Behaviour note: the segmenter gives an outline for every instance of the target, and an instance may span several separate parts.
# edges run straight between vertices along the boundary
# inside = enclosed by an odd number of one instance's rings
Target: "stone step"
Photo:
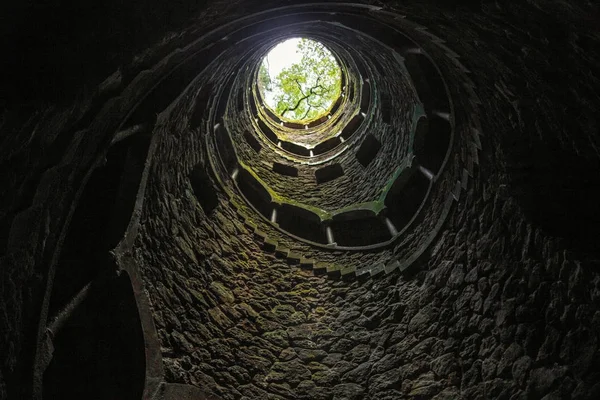
[[[300,260],[300,266],[304,268],[311,269],[312,269],[315,263],[315,260],[302,257]]]
[[[289,249],[281,246],[277,246],[277,247],[275,250],[275,255],[280,258],[287,258],[290,251]]]
[[[400,262],[397,260],[395,260],[391,262],[387,264],[386,263],[384,270],[386,274],[388,274],[400,268]]]
[[[248,227],[252,230],[258,229],[257,228],[257,226],[254,222],[247,218],[245,218],[243,224]]]
[[[266,238],[264,241],[263,246],[264,250],[270,252],[275,252],[278,244],[277,241],[271,238]]]
[[[356,277],[356,266],[347,266],[349,267],[342,268],[340,271],[340,275],[342,278],[343,279],[350,279]]]
[[[326,268],[327,274],[332,277],[337,277],[341,276],[341,271],[343,267],[341,265],[335,264],[329,264]]]
[[[324,274],[327,272],[327,268],[329,265],[328,263],[319,261],[314,264],[313,269],[314,273],[319,275]]]
[[[287,259],[288,263],[293,264],[293,265],[300,264],[302,257],[301,255],[292,251],[289,251],[287,255]]]
[[[379,263],[372,267],[369,272],[370,272],[371,277],[375,277],[385,272],[384,271],[385,266],[383,263]]]
[[[371,265],[369,264],[367,265],[362,265],[357,267],[355,271],[355,275],[358,277],[361,276],[368,275],[369,271],[370,271]]]
[[[267,233],[264,232],[257,228],[255,228],[253,232],[256,237],[261,240],[264,241],[266,240],[268,236]]]

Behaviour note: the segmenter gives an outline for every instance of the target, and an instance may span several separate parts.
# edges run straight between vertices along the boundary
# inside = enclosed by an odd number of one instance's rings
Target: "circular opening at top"
[[[337,61],[329,49],[320,42],[305,38],[291,38],[280,43],[270,50],[261,62],[257,82],[259,90],[266,106],[276,115],[284,121],[299,123],[306,123],[327,115],[341,94],[341,70]]]

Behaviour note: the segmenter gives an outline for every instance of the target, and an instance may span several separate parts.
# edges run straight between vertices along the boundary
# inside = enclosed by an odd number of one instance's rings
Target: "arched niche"
[[[279,174],[292,177],[297,177],[298,175],[298,169],[290,165],[282,164],[283,163],[274,162],[272,168],[273,171]]]
[[[316,214],[306,209],[289,204],[283,204],[278,208],[277,221],[279,227],[294,235],[309,241],[326,245],[327,241],[320,218]]]
[[[343,129],[340,135],[342,138],[346,140],[355,133],[358,128],[363,120],[363,118],[361,114],[357,114],[349,121]]]
[[[363,81],[360,108],[362,110],[367,110],[369,107],[371,100],[371,86],[370,82],[367,81]]]
[[[192,114],[190,118],[189,124],[191,129],[197,129],[201,124],[203,119],[208,115],[209,107],[209,103],[210,97],[212,93],[213,87],[211,84],[205,84],[200,90],[195,100],[193,109]]]
[[[366,167],[372,162],[381,148],[381,144],[372,134],[368,134],[363,141],[356,154],[356,157],[360,164]]]
[[[236,178],[237,185],[239,189],[248,202],[260,213],[270,219],[273,207],[271,206],[272,201],[271,196],[267,189],[249,172],[243,168],[240,168]]]
[[[386,215],[396,228],[399,231],[406,226],[416,213],[425,198],[431,182],[426,176],[419,171],[417,167],[413,166],[403,171],[396,179],[388,192],[384,201],[386,208]]]
[[[322,184],[331,181],[340,177],[344,175],[343,167],[339,164],[333,164],[316,170],[315,173],[317,184]]]
[[[199,164],[194,167],[189,176],[191,186],[196,197],[200,205],[206,214],[210,214],[218,205],[218,197],[216,193],[215,188],[206,171],[206,167],[202,164]]]
[[[284,126],[288,128],[295,129],[304,129],[306,125],[302,124],[293,122],[284,122]]]
[[[331,115],[333,116],[338,110],[341,105],[343,97],[341,95],[336,101],[332,107],[329,113],[329,115]]]
[[[281,143],[281,148],[291,153],[303,156],[309,156],[310,154],[310,150],[305,147],[291,142],[283,141]]]
[[[384,242],[392,238],[389,230],[384,221],[371,210],[354,210],[342,213],[334,216],[330,224],[336,244],[340,246],[356,247],[361,246],[368,246]]]
[[[276,135],[271,129],[263,120],[259,119],[258,122],[259,127],[262,133],[272,142],[276,144],[278,141],[278,139]]]
[[[416,155],[418,163],[430,171],[435,175],[439,173],[445,159],[450,144],[451,136],[451,126],[449,121],[445,118],[434,114],[428,118],[422,117],[418,120],[415,133],[414,146],[414,154]]]
[[[247,130],[243,131],[243,135],[246,141],[251,148],[257,153],[261,152],[262,146],[255,136]]]
[[[340,144],[341,144],[341,141],[339,137],[334,137],[329,139],[328,139],[316,146],[313,150],[314,155],[319,155],[327,152],[328,151],[332,150]]]
[[[229,134],[222,122],[215,125],[215,139],[221,160],[224,166],[229,173],[233,172],[237,164],[237,159],[233,145]]]
[[[251,99],[250,99],[249,103],[250,107],[251,115],[252,118],[256,117],[258,114],[258,108],[257,110],[256,102]]]
[[[269,108],[265,106],[264,108],[263,108],[266,115],[273,121],[279,121],[279,117]]]
[[[413,82],[420,100],[424,106],[426,114],[430,115],[434,112],[439,112],[450,113],[450,106],[444,82],[433,62],[428,59],[426,55],[409,53],[405,55],[405,65],[408,70]]]

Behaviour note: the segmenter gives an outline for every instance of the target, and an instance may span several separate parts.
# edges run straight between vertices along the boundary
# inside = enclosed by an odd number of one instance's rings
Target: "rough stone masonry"
[[[365,2],[361,13],[341,3],[318,2],[329,11],[394,23],[429,53],[446,81],[457,119],[479,121],[481,143],[455,147],[435,195],[426,203],[429,217],[415,223],[402,250],[353,251],[326,249],[294,238],[267,221],[236,193],[232,196],[218,183],[210,162],[219,159],[211,149],[209,122],[217,111],[212,93],[206,94],[204,112],[193,114],[202,87],[225,80],[245,55],[216,30],[243,26],[251,15],[281,15],[294,5],[305,14],[304,2],[232,1],[125,4],[109,1],[95,9],[81,8],[73,19],[73,5],[7,5],[6,39],[11,48],[0,111],[0,399],[84,398],[97,399],[600,399],[600,134],[597,112],[600,107],[598,5],[539,0],[511,6],[490,2]],[[306,192],[274,183],[283,194],[326,206],[362,202],[379,189],[386,164],[378,157],[371,166],[372,181],[356,163],[345,172],[361,174],[354,192],[346,176],[317,186],[307,165],[298,166]],[[375,87],[372,132],[390,152],[409,102],[385,70],[390,60],[383,54],[369,64],[381,84]],[[474,153],[479,159],[442,225],[434,223],[463,168]],[[203,184],[219,201],[212,211],[204,210],[190,180],[190,171],[199,166],[207,173]],[[408,270],[379,271],[378,264],[408,257],[424,248]],[[194,43],[203,43],[202,73],[177,67],[195,52]],[[367,268],[373,273],[344,279],[335,268],[320,274],[320,267]],[[394,110],[403,110],[384,123],[378,105],[385,90]],[[282,159],[263,150],[249,153],[256,165]],[[367,47],[347,36],[359,53],[372,58]],[[256,34],[270,27],[256,16]]]

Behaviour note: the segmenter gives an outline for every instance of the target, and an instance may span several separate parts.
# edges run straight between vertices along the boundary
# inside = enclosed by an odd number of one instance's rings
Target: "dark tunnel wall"
[[[600,252],[600,135],[598,130],[600,41],[594,22],[599,10],[555,1],[506,6],[470,2],[455,6],[409,2],[383,7],[427,28],[411,34],[442,66],[459,113],[476,112],[481,125],[479,164],[435,240],[410,271],[385,273],[362,279],[338,279],[319,274],[322,262],[341,267],[375,266],[394,257],[393,250],[354,252],[316,250],[277,230],[221,189],[211,171],[206,138],[208,115],[193,113],[193,93],[186,94],[166,113],[150,104],[128,120],[127,114],[164,72],[158,61],[210,28],[269,5],[240,1],[239,7],[214,5],[188,24],[183,16],[171,19],[172,25],[157,27],[165,16],[146,19],[158,36],[145,42],[141,35],[117,40],[108,33],[84,34],[63,48],[64,55],[95,41],[119,58],[69,79],[48,79],[43,93],[34,94],[39,75],[27,69],[34,76],[22,94],[10,90],[0,118],[0,174],[3,184],[0,199],[0,355],[0,398],[32,398],[41,393],[53,393],[64,378],[54,363],[42,380],[43,336],[51,290],[61,290],[60,252],[79,201],[94,210],[93,195],[81,196],[88,175],[105,164],[115,132],[145,122],[153,137],[122,181],[132,183],[116,197],[139,208],[128,228],[129,235],[111,260],[93,262],[93,268],[139,270],[131,276],[140,316],[133,314],[129,292],[123,288],[124,316],[145,331],[146,367],[131,353],[132,377],[139,384],[146,368],[146,387],[155,380],[168,382],[149,398],[176,398],[189,389],[184,384],[199,387],[196,398],[206,395],[227,399],[499,398],[592,399],[600,397]],[[209,173],[202,176],[202,186],[214,185],[209,215],[204,211],[189,180],[191,170],[204,166]],[[35,60],[36,52],[44,53],[39,68],[63,65],[67,72],[72,65],[47,54],[53,47],[45,39],[21,59]],[[118,393],[95,393],[100,398],[131,398],[119,377],[113,386]],[[423,237],[435,221],[417,220],[411,237]],[[441,58],[446,48],[456,52],[467,72]],[[144,15],[136,10],[121,15],[115,31]],[[98,234],[73,222],[87,247]],[[99,297],[85,304],[100,315],[94,323],[105,324]],[[125,327],[134,349],[144,348],[137,331]],[[218,59],[213,71],[195,84],[219,82]],[[433,196],[425,206],[441,211],[445,196]],[[448,168],[453,170],[467,155],[460,149]],[[182,31],[150,46],[177,24]],[[127,226],[122,208],[112,226]],[[471,88],[458,80],[464,73],[475,83]],[[55,360],[64,360],[69,348],[60,347]],[[108,209],[98,195],[97,211]],[[76,314],[71,322],[75,325],[87,319]],[[150,156],[143,175],[140,160]],[[114,190],[123,177],[115,172]],[[93,56],[83,51],[81,59],[94,60]],[[177,61],[182,53],[174,52],[169,61]],[[52,92],[64,86],[59,100]],[[441,181],[442,189],[455,184]],[[69,346],[64,338],[55,345]],[[194,114],[194,129],[188,128]]]

